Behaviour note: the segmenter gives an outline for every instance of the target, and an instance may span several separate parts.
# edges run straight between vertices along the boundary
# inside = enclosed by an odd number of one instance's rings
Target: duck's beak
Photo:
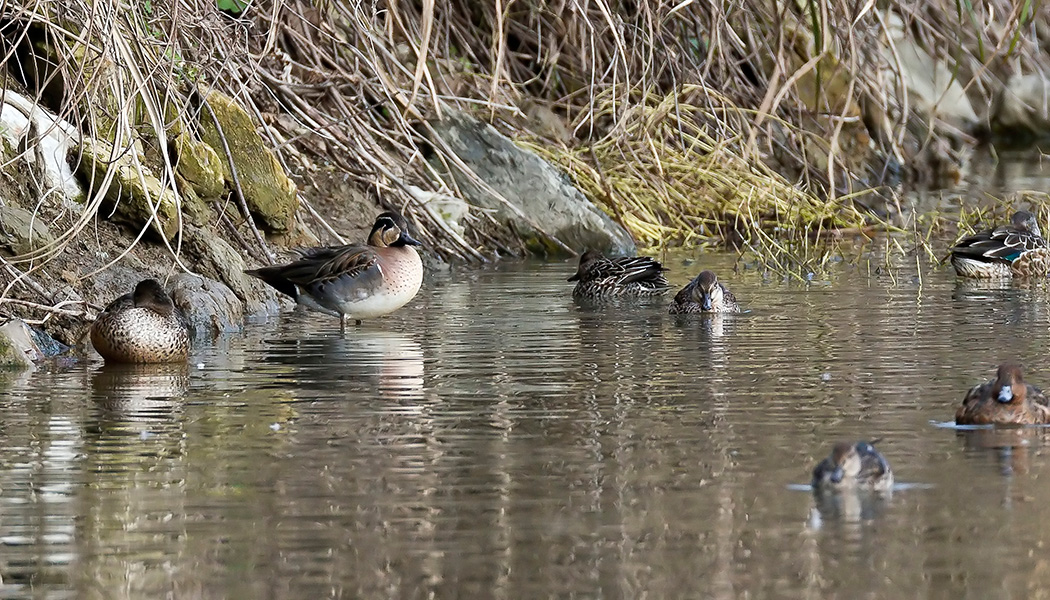
[[[840,467],[836,467],[832,472],[830,476],[830,481],[837,484],[841,482],[844,475],[844,470]]]
[[[712,311],[713,307],[711,296],[711,294],[705,291],[702,295],[702,309],[706,311]]]
[[[422,243],[414,238],[406,231],[402,231],[399,239],[403,243],[407,245],[422,246]]]
[[[1002,403],[1007,403],[1011,402],[1013,398],[1013,393],[1011,385],[1003,385],[998,395],[998,401]]]

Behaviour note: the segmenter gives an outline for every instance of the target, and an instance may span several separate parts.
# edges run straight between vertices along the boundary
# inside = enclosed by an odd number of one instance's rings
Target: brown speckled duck
[[[891,468],[885,458],[869,442],[859,442],[855,444],[842,442],[835,444],[830,455],[821,461],[813,471],[812,486],[816,491],[835,491],[849,489],[869,489],[877,491],[889,491],[893,484],[893,476]]]
[[[991,424],[1014,425],[1050,424],[1050,409],[1047,398],[1040,389],[1024,382],[1021,366],[1013,363],[1005,363],[998,367],[996,379],[973,387],[967,394],[956,413],[956,423],[964,425],[986,425]]]
[[[190,339],[186,320],[158,281],[147,279],[138,283],[133,292],[121,296],[109,304],[92,325],[90,331],[91,343],[99,354],[108,362],[133,363],[167,363],[185,361],[188,355]]]
[[[734,295],[722,284],[718,280],[716,275],[711,270],[705,270],[677,293],[669,307],[669,313],[674,314],[709,313],[736,313],[740,311]]]
[[[396,212],[384,212],[377,217],[365,245],[351,245],[302,249],[299,260],[286,264],[245,271],[309,308],[340,318],[342,328],[347,318],[357,321],[390,313],[402,307],[416,295],[421,285],[423,273],[422,261],[414,247],[421,244],[410,235],[407,221]]]
[[[669,285],[663,274],[666,269],[657,261],[649,257],[626,257],[608,258],[601,255],[598,251],[588,250],[581,256],[578,271],[567,281],[577,281],[572,294],[576,298],[602,300],[624,297],[644,297],[661,295],[667,292]]]

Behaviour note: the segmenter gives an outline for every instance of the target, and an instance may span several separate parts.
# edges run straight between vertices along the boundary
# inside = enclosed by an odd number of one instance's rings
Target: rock
[[[83,144],[83,155],[78,163],[80,177],[98,186],[112,170],[113,178],[105,195],[107,202],[111,203],[114,218],[135,227],[142,227],[149,221],[154,212],[152,207],[156,206],[156,218],[151,223],[153,229],[171,241],[181,227],[181,211],[173,191],[162,186],[160,181],[143,167],[141,157],[137,160],[132,152],[115,152],[108,142],[85,137]]]
[[[200,198],[207,199],[219,199],[224,191],[224,175],[223,164],[215,150],[209,145],[191,138],[187,133],[183,132],[175,138],[175,145],[177,156],[176,172],[189,184]]]
[[[71,148],[79,144],[80,134],[75,126],[57,116],[32,100],[9,89],[3,95],[4,104],[0,109],[0,134],[9,148],[14,149],[36,147],[36,156],[26,156],[27,161],[43,173],[41,189],[49,193],[59,192],[66,200],[80,202],[85,198],[85,192],[69,166],[68,156]],[[36,140],[24,140],[32,131]],[[46,196],[35,200],[46,200]]]
[[[15,255],[25,254],[53,243],[54,238],[42,218],[26,210],[12,206],[0,206],[0,245],[8,246]]]
[[[181,309],[189,322],[191,329],[195,335],[237,332],[242,329],[244,305],[229,287],[217,281],[194,274],[182,273],[171,279],[169,292],[175,305]]]
[[[31,327],[20,319],[11,319],[0,327],[0,368],[32,368],[35,362],[64,352],[69,349],[46,334]]]
[[[250,116],[230,98],[218,92],[201,91],[222,129],[222,137],[206,109],[202,112],[201,123],[202,138],[216,153],[219,158],[228,187],[233,188],[232,179],[222,140],[224,136],[236,167],[246,202],[253,216],[259,219],[262,226],[271,231],[283,232],[291,228],[298,203],[295,184],[284,172],[276,158],[258,133]]]
[[[955,75],[955,69],[943,60],[936,59],[914,41],[911,35],[906,33],[904,22],[899,15],[890,14],[887,27],[896,49],[896,57],[888,44],[883,44],[883,55],[890,69],[894,69],[899,56],[901,76],[908,91],[908,99],[910,107],[927,116],[942,119],[963,130],[968,130],[978,122],[978,118],[962,86]],[[891,72],[886,74],[886,81],[893,81],[897,75]],[[897,102],[902,103],[903,98],[899,98]]]
[[[445,109],[445,119],[431,123],[437,136],[487,185],[504,197],[503,201],[480,186],[469,176],[453,168],[454,183],[472,205],[489,210],[494,218],[514,231],[532,252],[539,254],[569,254],[546,236],[552,236],[576,252],[592,248],[607,254],[630,254],[636,250],[630,235],[583,195],[564,174],[538,156],[519,147],[489,125],[458,111]]]
[[[432,218],[444,222],[450,230],[463,237],[465,228],[462,222],[469,214],[469,204],[462,199],[446,194],[424,190],[411,184],[404,186],[410,195],[425,209]]]
[[[244,303],[242,311],[251,314],[276,314],[280,309],[280,304],[272,290],[261,281],[244,273],[247,266],[240,253],[210,229],[187,226],[184,232],[183,240],[186,252],[194,258],[199,272],[203,275],[225,283]]]
[[[1012,78],[996,97],[989,115],[990,126],[995,133],[1002,135],[1018,135],[1032,138],[1050,135],[1050,109],[1047,104],[1050,100],[1050,82],[1036,73]]]

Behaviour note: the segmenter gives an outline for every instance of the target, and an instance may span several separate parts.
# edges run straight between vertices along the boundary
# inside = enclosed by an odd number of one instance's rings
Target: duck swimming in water
[[[138,283],[133,292],[120,296],[108,305],[91,326],[90,331],[91,343],[99,354],[108,362],[135,363],[167,363],[185,361],[188,356],[190,337],[186,320],[158,281],[147,279]]]
[[[705,270],[677,293],[669,307],[670,314],[715,313],[735,313],[740,312],[735,296],[718,280],[716,275],[710,270]]]
[[[607,258],[594,250],[588,250],[581,256],[578,271],[567,281],[578,281],[573,290],[573,297],[600,300],[622,297],[644,297],[661,295],[667,292],[670,286],[663,274],[666,269],[657,261],[649,257],[629,257]]]
[[[1019,365],[1012,363],[1004,363],[998,367],[995,379],[973,387],[967,394],[956,413],[955,419],[957,424],[968,425],[1026,425],[1050,423],[1050,409],[1047,398],[1040,389],[1024,382],[1022,370]]]
[[[1050,271],[1050,246],[1042,236],[1035,215],[1026,211],[1018,211],[1012,216],[1010,224],[965,237],[957,242],[951,249],[951,262],[959,276],[982,279],[1012,277],[1046,277]]]
[[[819,463],[813,472],[812,487],[819,491],[836,491],[848,489],[868,489],[878,491],[889,491],[893,484],[893,476],[891,468],[885,458],[869,442],[859,442],[855,444],[841,442],[835,444],[830,455]]]

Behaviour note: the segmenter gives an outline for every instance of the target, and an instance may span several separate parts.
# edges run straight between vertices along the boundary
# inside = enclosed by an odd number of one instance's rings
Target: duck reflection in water
[[[410,338],[388,330],[349,329],[340,337],[299,337],[284,335],[270,344],[267,354],[261,361],[275,371],[285,373],[290,368],[299,392],[329,393],[337,382],[342,392],[350,388],[364,392],[375,389],[382,398],[414,401],[423,399],[424,375],[424,353],[421,346]],[[297,327],[297,318],[288,322]],[[272,365],[281,365],[276,370]]]
[[[149,364],[107,364],[91,375],[91,397],[97,405],[107,410],[142,419],[168,418],[188,388],[189,382],[189,369],[187,363]]]
[[[1050,429],[1039,427],[998,427],[964,430],[957,430],[957,436],[963,438],[965,449],[979,454],[994,450],[1000,474],[1007,477],[1017,474],[1027,474],[1032,466],[1032,458],[1039,455]]]

